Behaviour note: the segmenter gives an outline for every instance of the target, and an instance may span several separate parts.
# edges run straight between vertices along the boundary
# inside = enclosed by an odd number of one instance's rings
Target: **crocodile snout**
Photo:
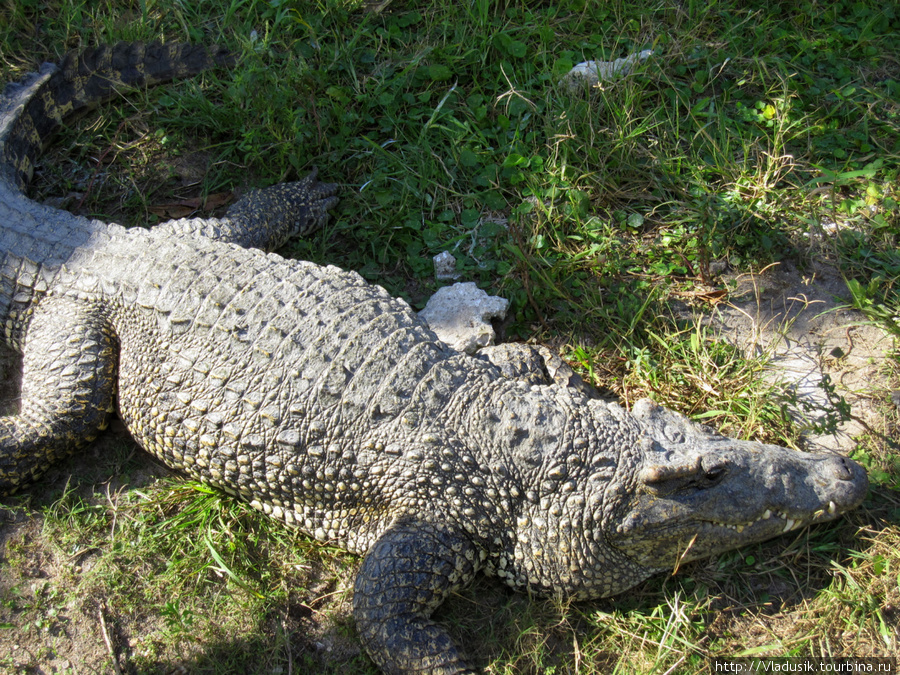
[[[818,474],[820,482],[833,487],[829,490],[832,502],[837,504],[841,512],[857,507],[865,497],[868,490],[868,478],[865,469],[858,463],[845,457],[834,455],[822,457]]]
[[[857,474],[853,469],[854,466],[860,468],[856,463],[843,457],[837,456],[828,459],[828,464],[827,468],[836,480],[851,481]]]

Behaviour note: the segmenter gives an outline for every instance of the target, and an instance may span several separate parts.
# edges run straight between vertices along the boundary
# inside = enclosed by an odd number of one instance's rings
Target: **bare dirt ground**
[[[892,404],[888,354],[893,347],[892,339],[882,328],[869,324],[861,313],[849,308],[849,292],[840,274],[828,264],[814,264],[810,269],[801,270],[791,261],[767,268],[761,275],[741,275],[734,278],[737,288],[731,295],[731,302],[720,311],[716,319],[725,338],[742,347],[747,353],[760,352],[771,355],[770,376],[795,395],[796,401],[791,413],[807,430],[804,437],[809,450],[833,451],[848,455],[855,445],[855,438],[866,432],[885,434],[884,409]],[[840,420],[835,407],[842,405],[841,398],[849,407],[849,419]]]
[[[737,276],[731,306],[722,307],[711,321],[721,329],[722,337],[743,346],[749,352],[760,350],[773,354],[771,375],[796,391],[798,414],[823,427],[823,411],[833,411],[835,401],[845,400],[853,416],[837,425],[833,433],[810,433],[808,445],[844,453],[854,450],[854,437],[865,432],[886,433],[885,411],[893,405],[886,356],[893,343],[880,329],[866,324],[861,314],[840,307],[846,304],[847,288],[836,271],[823,265],[804,272],[787,262],[756,276]],[[31,673],[116,673],[113,654],[139,654],[146,635],[165,630],[161,618],[150,613],[114,614],[107,610],[104,597],[69,597],[63,605],[54,606],[52,595],[92,565],[92,550],[63,553],[45,540],[43,510],[67,483],[70,472],[93,471],[83,466],[109,464],[116,455],[136,453],[138,469],[130,474],[130,489],[138,489],[169,473],[134,446],[123,426],[117,422],[101,439],[79,457],[54,470],[41,483],[26,490],[26,499],[9,506],[0,505],[0,650],[0,671]],[[349,577],[336,583],[311,579],[310,589],[300,602],[304,608],[319,597],[334,596],[332,608],[319,607],[302,616],[274,617],[268,626],[240,625],[234,638],[252,640],[259,632],[292,634],[291,643],[300,640],[320,663],[359,661],[359,645],[340,623],[347,621]],[[126,668],[123,672],[190,673],[202,660],[189,647],[179,655],[159,655],[159,668],[151,671]],[[6,412],[14,410],[17,365],[15,356],[5,353],[2,359]],[[826,376],[835,387],[828,395],[821,386]],[[342,617],[337,627],[332,622],[335,616]]]

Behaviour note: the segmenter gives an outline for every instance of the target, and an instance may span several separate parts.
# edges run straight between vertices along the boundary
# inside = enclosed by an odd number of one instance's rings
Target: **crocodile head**
[[[635,404],[632,414],[640,428],[641,440],[630,461],[620,463],[620,471],[608,487],[603,527],[607,543],[635,563],[645,568],[673,570],[679,564],[770,538],[810,524],[830,520],[861,504],[869,483],[864,469],[853,461],[836,455],[803,453],[776,446],[726,438],[646,399]]]

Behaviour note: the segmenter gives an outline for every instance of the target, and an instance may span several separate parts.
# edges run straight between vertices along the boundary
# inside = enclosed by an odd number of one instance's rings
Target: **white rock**
[[[613,61],[588,61],[580,63],[573,67],[571,71],[565,75],[563,79],[572,90],[583,88],[586,85],[592,87],[596,86],[603,81],[610,81],[626,75],[636,63],[646,60],[653,54],[652,50],[645,50]]]
[[[472,282],[466,282],[439,289],[429,300],[426,306],[419,314],[441,340],[459,351],[471,354],[480,348],[494,343],[495,334],[490,322],[493,318],[504,318],[510,302],[503,298],[489,295]]]

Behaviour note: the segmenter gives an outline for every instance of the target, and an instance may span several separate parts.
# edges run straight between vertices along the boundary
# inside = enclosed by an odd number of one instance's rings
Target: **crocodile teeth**
[[[747,528],[762,520],[767,520],[774,517],[785,521],[781,532],[785,533],[803,524],[803,519],[795,519],[788,517],[787,513],[772,510],[767,508],[762,515],[751,521],[736,525],[718,521],[710,521],[713,525],[735,531],[740,534]],[[837,506],[832,500],[826,509],[824,508],[817,511],[812,514],[812,519],[814,520],[825,515],[826,510],[828,514],[833,515],[837,512]]]

